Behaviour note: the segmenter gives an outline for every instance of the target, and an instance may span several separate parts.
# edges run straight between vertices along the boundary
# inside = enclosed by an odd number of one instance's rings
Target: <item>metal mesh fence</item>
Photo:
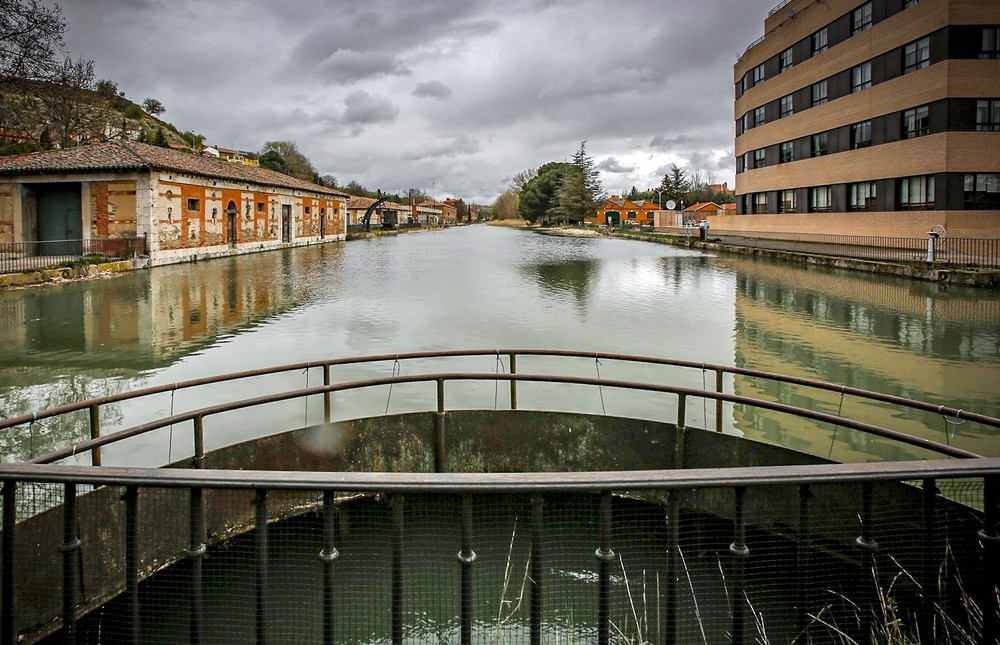
[[[72,639],[79,643],[129,642],[134,623],[139,643],[209,642],[338,643],[790,643],[890,642],[894,634],[925,642],[972,642],[983,633],[982,603],[998,590],[984,546],[983,513],[956,498],[982,502],[982,479],[950,487],[886,482],[702,488],[626,493],[363,494],[341,497],[327,519],[319,492],[203,490],[204,534],[199,534],[192,492],[183,488],[140,488],[135,500],[136,517],[129,519],[129,490],[108,486],[77,497],[76,531],[81,547],[73,551],[63,508],[55,507],[18,526],[16,617],[24,642],[68,642],[61,609],[68,583],[77,591]],[[142,581],[135,596],[128,594],[128,549],[134,548]],[[338,557],[323,562],[332,540]],[[43,488],[26,484],[21,493]]]

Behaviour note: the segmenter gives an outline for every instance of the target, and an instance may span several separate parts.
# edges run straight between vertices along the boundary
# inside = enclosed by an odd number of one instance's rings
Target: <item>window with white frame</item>
[[[930,175],[903,178],[899,180],[899,204],[901,209],[908,210],[926,210],[933,209],[935,196],[934,177]]]

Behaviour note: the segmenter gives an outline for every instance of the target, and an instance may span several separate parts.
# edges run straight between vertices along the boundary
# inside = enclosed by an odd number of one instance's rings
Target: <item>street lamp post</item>
[[[662,210],[662,192],[665,192],[666,189],[663,189],[655,191],[658,193],[658,204],[659,210]]]

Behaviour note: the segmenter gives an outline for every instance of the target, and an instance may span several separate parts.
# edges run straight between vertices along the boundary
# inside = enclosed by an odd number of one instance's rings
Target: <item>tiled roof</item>
[[[347,209],[366,209],[377,200],[373,198],[361,196],[351,196],[348,202]],[[382,207],[391,210],[400,210],[407,209],[407,207],[391,201],[383,202]]]
[[[684,210],[688,212],[707,210],[721,210],[720,206],[712,202],[702,202],[690,206]]]
[[[7,176],[77,172],[115,172],[161,170],[169,170],[211,178],[253,183],[308,191],[346,197],[341,191],[318,185],[273,171],[135,142],[109,142],[8,157],[0,157],[0,176]]]

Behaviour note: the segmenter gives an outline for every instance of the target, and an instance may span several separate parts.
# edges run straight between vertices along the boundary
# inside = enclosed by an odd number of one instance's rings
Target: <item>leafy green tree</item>
[[[282,158],[286,170],[277,171],[308,181],[313,181],[317,174],[313,165],[309,159],[299,151],[294,141],[267,141],[261,153],[275,152]]]
[[[539,223],[543,224],[555,217],[555,213],[551,212],[557,205],[556,194],[562,183],[564,175],[573,167],[571,163],[561,162],[550,162],[540,167],[536,175],[525,184],[520,193],[519,198],[518,211],[522,217],[532,223]]]
[[[592,158],[587,155],[585,148],[586,141],[582,141],[579,150],[574,154],[570,170],[563,175],[557,194],[557,204],[554,212],[559,218],[572,222],[578,222],[596,213],[598,207],[605,197],[599,177],[599,172]]]
[[[271,170],[285,174],[291,174],[287,166],[283,157],[275,150],[269,150],[260,155],[258,161],[261,168]]]
[[[153,98],[147,98],[142,102],[142,107],[145,112],[150,115],[156,117],[164,113],[166,109],[161,102]]]
[[[123,113],[126,118],[136,120],[143,118],[143,112],[141,108],[137,105],[131,102],[125,109]]]
[[[95,82],[94,89],[99,95],[105,98],[111,99],[116,97],[118,92],[117,84],[113,81],[108,79],[101,79]]]

